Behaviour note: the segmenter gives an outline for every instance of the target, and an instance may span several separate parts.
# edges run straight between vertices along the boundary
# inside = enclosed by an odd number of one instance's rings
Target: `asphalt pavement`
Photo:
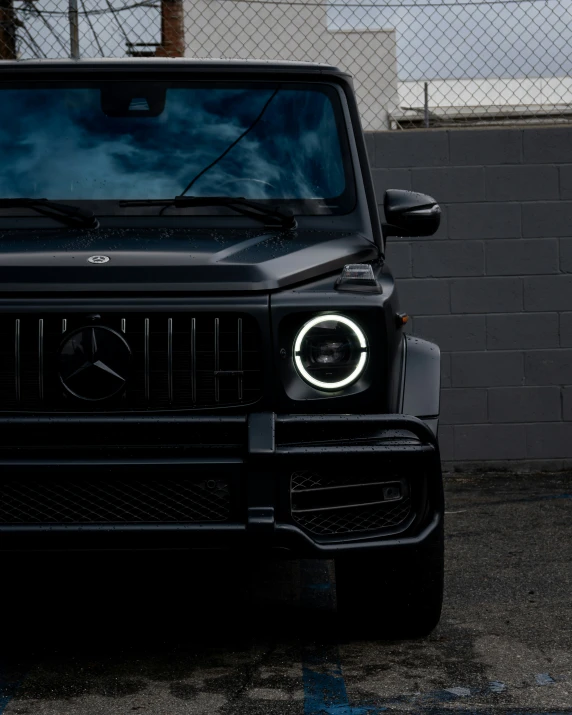
[[[341,632],[335,613],[335,581],[331,562],[273,562],[232,558],[197,561],[184,552],[172,554],[53,555],[17,560],[2,558],[2,605],[0,663],[0,714],[17,715],[358,715],[399,712],[425,714],[572,713],[572,474],[496,475],[449,475],[446,480],[446,594],[441,624],[428,638],[415,641],[351,641]]]

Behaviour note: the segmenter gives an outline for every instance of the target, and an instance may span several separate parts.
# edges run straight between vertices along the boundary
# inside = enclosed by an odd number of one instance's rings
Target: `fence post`
[[[161,43],[156,52],[156,56],[163,57],[183,57],[185,53],[184,28],[184,10],[182,0],[161,0]]]
[[[77,0],[69,0],[69,11],[70,33],[70,57],[77,60],[80,59],[79,38],[78,7]]]

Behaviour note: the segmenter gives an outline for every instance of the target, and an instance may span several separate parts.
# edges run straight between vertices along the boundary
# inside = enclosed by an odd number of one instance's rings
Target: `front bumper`
[[[432,431],[418,418],[400,415],[281,415],[257,413],[246,416],[127,416],[21,417],[3,419],[4,446],[0,455],[0,550],[29,549],[213,548],[269,551],[295,557],[329,557],[370,549],[414,549],[433,538],[443,516],[443,494],[438,445]],[[224,485],[224,513],[191,520],[173,518],[174,502],[194,497],[177,493],[177,484]],[[169,521],[156,512],[133,507],[133,488],[142,483],[156,495],[155,485],[175,485],[160,494],[171,506]],[[304,495],[306,508],[297,509],[292,490],[293,474],[319,474]],[[57,482],[58,500],[55,508],[52,500],[49,511],[36,506]],[[394,505],[383,503],[384,483],[402,490]],[[337,519],[306,519],[316,513],[343,516]],[[56,435],[69,434],[67,445],[57,445]],[[82,504],[67,508],[81,490]],[[344,506],[345,493],[352,502],[353,513]],[[365,526],[354,515],[365,514],[368,520]],[[3,496],[10,493],[9,509],[4,507]],[[105,505],[105,517],[101,517],[103,499],[114,501]],[[325,508],[314,502],[328,498]],[[125,510],[114,508],[124,499]],[[108,484],[105,494],[97,487]],[[32,500],[33,509],[23,502]]]

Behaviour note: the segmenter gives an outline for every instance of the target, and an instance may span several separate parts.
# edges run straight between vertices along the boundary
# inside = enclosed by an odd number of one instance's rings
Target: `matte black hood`
[[[0,231],[0,292],[166,292],[171,291],[194,292],[257,291],[274,290],[313,278],[342,268],[345,263],[363,261],[375,257],[376,251],[366,237],[358,233],[317,230],[161,229],[106,229],[75,231],[57,228],[33,231],[15,230]],[[87,259],[95,255],[107,256],[110,260],[105,263],[90,263]]]

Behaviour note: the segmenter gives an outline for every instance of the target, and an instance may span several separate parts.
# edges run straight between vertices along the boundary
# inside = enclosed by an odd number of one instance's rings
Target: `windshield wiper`
[[[7,208],[29,208],[44,216],[48,217],[72,228],[89,228],[93,229],[98,228],[99,224],[97,218],[92,212],[76,207],[42,198],[5,198],[0,200],[0,209]]]
[[[123,207],[140,206],[162,206],[161,215],[166,208],[173,207],[177,208],[219,206],[228,207],[246,216],[267,224],[267,219],[274,219],[277,225],[283,228],[296,228],[297,222],[291,209],[278,207],[269,207],[260,202],[240,197],[217,197],[177,196],[172,199],[142,200],[128,200],[120,201],[119,205]]]

